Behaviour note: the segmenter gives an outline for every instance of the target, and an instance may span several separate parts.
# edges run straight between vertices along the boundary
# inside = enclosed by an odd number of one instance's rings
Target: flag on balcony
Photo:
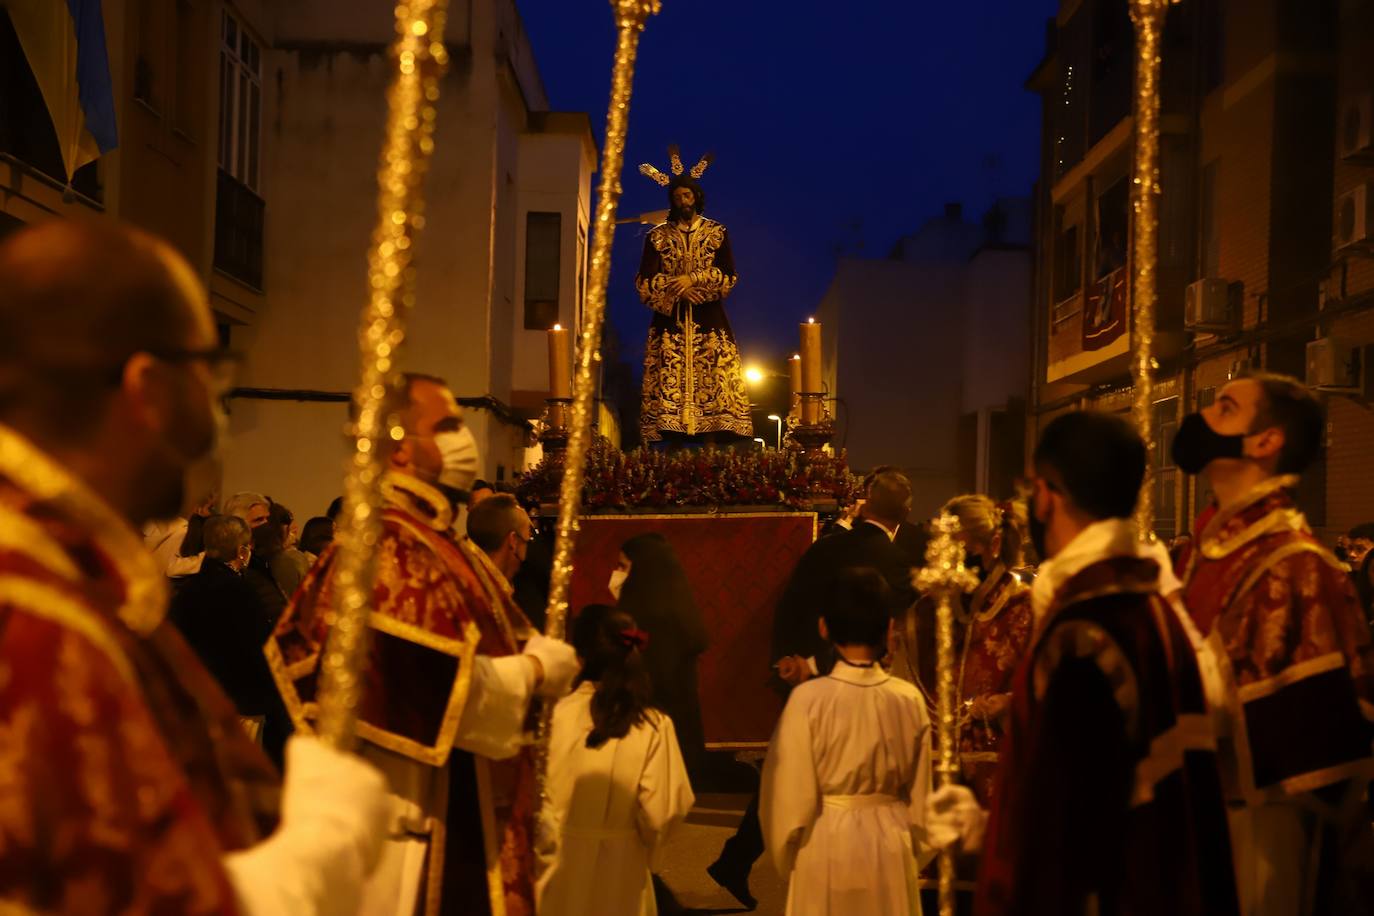
[[[7,0],[5,5],[50,114],[58,138],[68,182],[79,168],[117,147],[116,119],[101,0]]]

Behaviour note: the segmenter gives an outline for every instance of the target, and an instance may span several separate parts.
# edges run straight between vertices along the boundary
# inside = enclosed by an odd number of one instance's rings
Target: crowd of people
[[[208,498],[200,483],[220,444],[223,362],[203,293],[186,263],[158,239],[113,225],[55,222],[16,233],[0,245],[0,822],[0,900],[31,912],[654,914],[672,895],[656,877],[666,841],[710,776],[696,671],[710,636],[672,543],[657,533],[628,539],[606,565],[613,602],[579,609],[568,642],[540,635],[553,551],[516,498],[476,479],[476,445],[451,390],[436,376],[408,374],[386,392],[384,411],[399,431],[384,445],[383,507],[355,754],[316,739],[324,650],[343,594],[332,536],[341,501],[299,527],[285,504],[252,491]],[[877,467],[864,479],[863,498],[802,556],[775,610],[772,684],[786,698],[754,799],[708,874],[750,909],[752,866],[766,853],[786,882],[788,914],[918,914],[936,853],[955,854],[966,906],[980,914],[1362,914],[1374,903],[1374,655],[1367,614],[1371,529],[1352,529],[1335,555],[1314,536],[1294,503],[1299,476],[1317,456],[1324,427],[1320,403],[1296,380],[1259,372],[1230,381],[1212,406],[1184,420],[1171,447],[1178,468],[1204,478],[1215,500],[1173,556],[1131,522],[1147,465],[1144,441],[1123,417],[1084,411],[1060,415],[1041,430],[1022,500],[965,494],[947,502],[977,584],[956,607],[957,783],[936,789],[934,600],[913,584],[929,534],[911,515],[911,484],[898,468]],[[531,727],[541,703],[552,708],[543,794]]]

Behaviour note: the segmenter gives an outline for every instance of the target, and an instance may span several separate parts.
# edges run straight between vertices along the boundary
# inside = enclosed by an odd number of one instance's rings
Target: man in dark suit
[[[242,519],[232,516],[212,516],[203,523],[205,556],[200,572],[187,578],[170,603],[169,618],[234,703],[241,717],[264,717],[262,746],[280,767],[281,755],[291,726],[268,666],[262,647],[271,633],[271,618],[253,587],[242,578],[252,553],[251,530]]]
[[[906,608],[917,599],[911,582],[912,546],[905,550],[896,541],[907,524],[913,494],[908,478],[896,468],[886,466],[876,469],[865,481],[864,500],[851,528],[822,537],[803,554],[779,602],[775,615],[772,653],[779,691],[785,694],[810,677],[827,675],[835,663],[831,643],[820,636],[818,624],[823,608],[821,603],[830,583],[844,570],[866,567],[879,571],[894,593],[894,612]],[[747,883],[752,866],[764,850],[756,795],[746,810],[736,834],[726,841],[719,857],[707,870],[710,876],[750,910],[756,905]],[[918,530],[912,534],[920,540],[922,554],[924,541]]]
[[[779,677],[789,688],[817,675],[827,674],[833,664],[828,642],[819,636],[820,600],[828,585],[841,570],[863,567],[875,568],[889,584],[902,608],[916,600],[910,577],[914,559],[897,542],[911,509],[911,485],[902,472],[891,467],[878,469],[867,481],[864,502],[852,529],[818,540],[802,557],[780,601],[775,616],[772,653]]]

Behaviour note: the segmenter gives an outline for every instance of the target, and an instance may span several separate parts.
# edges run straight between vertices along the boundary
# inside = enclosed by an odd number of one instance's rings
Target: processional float
[[[378,177],[377,221],[368,256],[368,295],[359,326],[360,379],[353,396],[357,417],[337,541],[338,617],[329,635],[322,666],[319,735],[337,748],[353,746],[379,535],[383,465],[381,443],[404,435],[395,418],[380,413],[386,391],[398,376],[397,354],[405,338],[406,317],[414,302],[413,242],[424,225],[423,181],[433,149],[440,81],[449,63],[443,37],[448,0],[403,0],[395,7],[396,33],[390,50],[395,72],[388,94],[388,112]],[[594,386],[592,361],[600,345],[638,39],[649,17],[660,10],[660,0],[611,0],[618,32],[586,298],[568,416],[547,627],[549,636],[564,636],[586,453],[591,434]],[[1135,134],[1131,214],[1134,418],[1148,446],[1153,446],[1152,396],[1154,316],[1158,231],[1160,42],[1168,0],[1131,0],[1131,17],[1136,31]],[[957,722],[952,600],[972,586],[973,574],[964,567],[957,521],[948,515],[938,519],[926,569],[918,573],[917,584],[937,600],[937,721],[940,757],[936,770],[942,786],[956,777]],[[940,914],[954,916],[954,856],[946,851],[940,859]],[[803,426],[823,426],[817,382],[800,386]],[[1153,482],[1147,476],[1136,516],[1142,538],[1153,537]],[[540,724],[540,783],[542,791],[551,709],[546,708]]]

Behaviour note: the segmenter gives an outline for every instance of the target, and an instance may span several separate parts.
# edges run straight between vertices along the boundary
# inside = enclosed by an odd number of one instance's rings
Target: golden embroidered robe
[[[959,761],[963,783],[973,790],[983,808],[989,807],[1014,674],[1031,643],[1033,624],[1029,587],[1001,564],[996,564],[984,582],[955,609],[956,705],[960,719]],[[935,608],[933,599],[923,597],[905,618],[907,632],[897,636],[917,646],[915,673],[934,721],[936,714]],[[1001,706],[1001,712],[989,712],[989,706]]]
[[[167,585],[164,573],[135,532],[103,500],[19,435],[0,425],[0,910],[77,913],[235,913],[239,908],[221,857],[261,841],[274,825],[280,785],[273,766],[242,730],[235,709],[171,624],[164,621]]]
[[[691,435],[725,433],[748,437],[753,435],[750,404],[738,348],[722,303],[737,281],[728,235],[723,224],[699,216],[688,230],[667,222],[654,227],[647,235],[636,283],[640,298],[654,313],[646,345],[642,393],[641,432],[645,443],[661,440],[664,433]],[[670,283],[682,274],[689,274],[701,301],[679,298],[669,288]]]
[[[392,474],[386,480],[364,696],[358,712],[359,754],[388,775],[394,802],[393,836],[408,837],[388,849],[364,901],[363,912],[530,916],[534,913],[532,840],[536,800],[532,750],[520,739],[529,697],[482,686],[491,659],[514,655],[532,632],[503,578],[481,551],[449,534],[452,515],[444,495],[411,476]],[[316,698],[322,652],[335,609],[334,547],[329,548],[305,578],[266,647],[268,660],[296,727],[310,732],[318,713]]]
[[[1252,913],[1341,912],[1341,907],[1322,895],[1338,890],[1337,885],[1351,874],[1352,858],[1364,858],[1365,881],[1369,879],[1369,851],[1342,847],[1341,826],[1363,823],[1367,835],[1369,816],[1357,797],[1374,772],[1374,645],[1345,567],[1314,537],[1292,499],[1297,477],[1277,477],[1256,488],[1236,505],[1219,512],[1214,506],[1198,518],[1192,548],[1179,560],[1185,605],[1219,661],[1229,737],[1223,758],[1243,905]],[[1314,909],[1302,910],[1301,900],[1316,901]]]

